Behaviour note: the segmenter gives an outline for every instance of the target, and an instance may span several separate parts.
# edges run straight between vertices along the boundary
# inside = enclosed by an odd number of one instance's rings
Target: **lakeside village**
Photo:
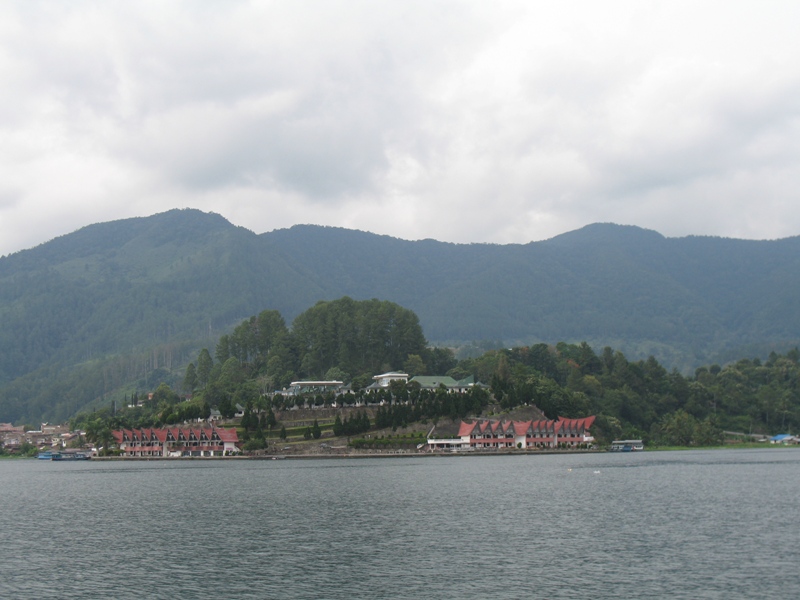
[[[278,413],[282,426],[279,432],[270,430],[264,448],[248,449],[246,427],[242,422],[249,417],[259,419],[259,409],[247,416],[246,408],[237,404],[234,416],[226,420],[216,409],[205,419],[198,419],[175,426],[112,430],[103,445],[87,431],[70,431],[69,425],[42,424],[39,431],[0,422],[0,449],[5,455],[26,454],[52,460],[78,460],[101,456],[141,459],[175,458],[248,457],[283,458],[293,456],[330,456],[479,452],[490,453],[592,450],[637,451],[645,449],[641,440],[616,440],[601,449],[592,434],[595,416],[549,419],[534,406],[522,407],[500,418],[444,419],[402,428],[409,430],[397,433],[397,426],[375,431],[381,424],[380,414],[392,403],[385,401],[348,404],[342,401],[350,390],[342,381],[296,381],[278,394],[295,399],[294,405]],[[418,376],[410,379],[406,373],[392,372],[374,376],[369,390],[387,390],[396,382],[419,386],[423,389],[446,390],[448,394],[465,394],[475,387],[486,389],[486,385],[468,380],[458,381],[446,376]],[[762,436],[751,441],[783,445],[800,444],[800,437],[784,434],[771,437]],[[333,399],[329,404],[314,402],[323,395]]]

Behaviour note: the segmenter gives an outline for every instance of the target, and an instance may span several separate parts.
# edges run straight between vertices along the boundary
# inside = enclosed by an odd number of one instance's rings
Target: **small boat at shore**
[[[643,440],[617,440],[612,442],[611,449],[612,452],[624,452],[643,451],[644,449]]]
[[[61,453],[56,453],[58,454],[51,459],[57,461],[79,461],[90,460],[91,456],[89,454],[82,452],[65,452]]]
[[[83,452],[60,452],[46,451],[38,454],[37,457],[40,460],[63,461],[68,461],[89,460],[91,456]]]

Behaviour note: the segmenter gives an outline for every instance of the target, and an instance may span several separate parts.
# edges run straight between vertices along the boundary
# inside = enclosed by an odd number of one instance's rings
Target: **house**
[[[24,440],[25,431],[23,427],[15,427],[9,423],[0,423],[0,445],[4,445],[8,448],[19,447]]]
[[[291,382],[289,387],[282,394],[289,396],[294,396],[324,394],[328,392],[332,392],[336,394],[342,393],[345,389],[344,382],[332,380],[330,381],[297,381]]]
[[[511,448],[531,449],[540,448],[573,448],[583,446],[595,442],[590,430],[595,420],[595,416],[578,419],[568,419],[561,417],[555,420],[506,421],[478,420],[470,423],[462,421],[456,438],[443,439],[428,438],[428,449],[433,450],[473,450]]]
[[[387,389],[392,381],[399,380],[403,382],[404,384],[408,382],[409,375],[401,372],[390,372],[373,376],[373,383],[368,386],[365,390]]]
[[[415,383],[419,385],[421,389],[437,390],[442,385],[449,391],[463,393],[468,391],[473,387],[485,387],[483,384],[474,382],[474,377],[470,376],[458,381],[449,376],[416,376],[410,380],[410,383]]]
[[[239,454],[237,431],[233,428],[218,428],[212,425],[205,428],[144,428],[128,430],[118,430],[111,432],[117,444],[125,457],[209,457]]]

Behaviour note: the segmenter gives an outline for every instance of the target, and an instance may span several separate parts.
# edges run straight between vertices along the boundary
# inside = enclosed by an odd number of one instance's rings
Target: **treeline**
[[[352,436],[369,431],[371,426],[369,418],[365,411],[359,411],[352,416],[343,418],[337,414],[333,427],[333,433],[335,437],[344,436]]]
[[[196,363],[189,364],[184,382],[184,391],[190,392],[197,388],[205,390],[220,381],[229,389],[235,383],[246,379],[259,381],[263,388],[280,389],[296,379],[327,379],[369,381],[376,372],[393,367],[398,368],[411,356],[419,358],[430,356],[429,362],[436,362],[438,351],[426,349],[426,341],[416,314],[392,302],[376,300],[358,301],[345,297],[334,301],[323,301],[297,316],[289,330],[278,311],[264,311],[238,325],[231,334],[222,336],[217,344],[213,361],[208,351],[201,352]]]
[[[505,409],[528,403],[536,404],[549,418],[598,415],[597,423],[605,438],[620,437],[643,438],[651,442],[680,445],[711,445],[718,443],[724,430],[752,433],[774,433],[797,429],[800,424],[800,365],[800,351],[796,348],[783,355],[772,353],[767,360],[743,359],[724,367],[717,365],[698,368],[693,376],[684,376],[675,370],[668,371],[652,357],[639,361],[628,361],[622,353],[606,346],[599,355],[587,343],[569,344],[563,342],[554,346],[540,345],[487,352],[479,358],[461,361],[454,371],[455,376],[470,372],[491,383],[490,388],[494,399]]]
[[[370,427],[399,429],[415,422],[475,417],[489,410],[502,414],[524,405],[535,406],[549,418],[597,415],[597,434],[603,439],[642,438],[651,443],[675,445],[713,445],[720,442],[724,430],[767,434],[800,428],[800,352],[797,348],[783,355],[772,353],[767,360],[746,359],[724,366],[700,367],[691,377],[667,370],[653,358],[633,362],[608,346],[598,353],[586,343],[531,346],[490,350],[476,357],[457,360],[450,349],[428,349],[415,315],[392,303],[373,300],[360,302],[347,298],[330,302],[323,302],[297,317],[290,330],[277,311],[265,311],[241,323],[231,334],[221,337],[213,355],[207,350],[201,351],[196,361],[188,366],[183,383],[184,400],[164,384],[144,402],[146,409],[128,417],[131,426],[145,426],[175,423],[188,418],[200,418],[216,407],[224,417],[233,417],[237,404],[245,408],[244,429],[261,438],[261,431],[276,427],[274,411],[318,406],[377,406],[373,424],[364,413],[340,420],[333,429],[341,435],[359,435]],[[375,373],[402,368],[410,374],[438,374],[485,383],[455,394],[443,387],[433,390],[396,381],[387,389],[366,390]],[[345,395],[291,396],[273,392],[295,379],[339,379],[351,387]]]
[[[410,242],[342,229],[305,226],[257,235],[213,215],[187,209],[144,218],[94,225],[0,260],[0,422],[58,421],[141,389],[153,390],[163,381],[181,391],[173,377],[206,346],[221,368],[226,356],[236,358],[280,389],[288,379],[325,375],[331,364],[352,380],[390,364],[396,369],[442,374],[456,366],[446,352],[420,348],[407,354],[394,340],[385,348],[374,334],[380,322],[417,318],[411,313],[373,312],[365,322],[312,309],[281,338],[278,324],[269,325],[264,340],[262,324],[245,324],[221,343],[219,360],[212,344],[235,323],[269,305],[290,321],[321,297],[378,296],[416,310],[428,338],[460,344],[476,339],[506,339],[519,346],[532,340],[587,339],[598,351],[608,343],[638,359],[655,352],[661,363],[677,366],[684,372],[700,360],[735,361],[741,356],[766,356],[769,348],[790,348],[800,337],[800,314],[793,310],[800,286],[791,276],[800,247],[800,238],[757,242],[696,237],[671,239],[633,227],[595,225],[550,240],[522,245],[456,245],[431,241]],[[468,348],[474,358],[490,348]],[[411,326],[404,329],[421,339]]]

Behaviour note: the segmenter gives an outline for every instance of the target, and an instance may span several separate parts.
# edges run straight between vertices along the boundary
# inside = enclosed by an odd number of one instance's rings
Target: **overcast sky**
[[[634,224],[672,236],[699,234],[762,239],[800,235],[800,4],[796,2],[498,1],[455,2],[421,1],[147,2],[41,2],[21,0],[0,3],[0,255],[27,248],[93,223],[190,207],[215,212],[258,233],[305,223],[341,226],[411,239],[503,243],[541,240],[595,222]]]

